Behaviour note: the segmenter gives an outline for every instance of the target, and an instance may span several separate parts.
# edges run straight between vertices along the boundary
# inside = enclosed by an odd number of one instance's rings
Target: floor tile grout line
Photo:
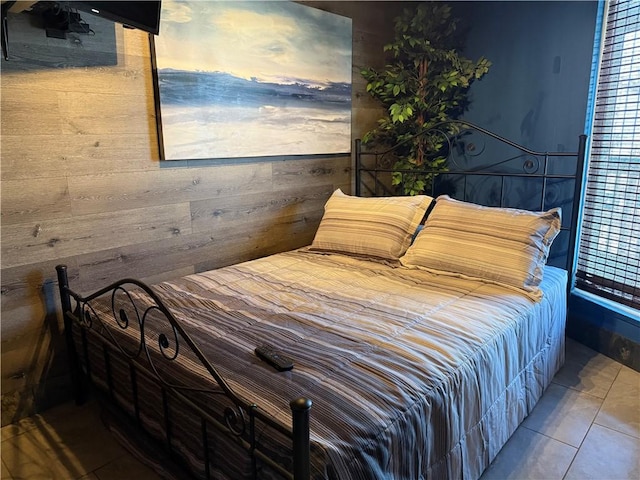
[[[572,466],[575,461],[577,456],[582,448],[586,439],[591,431],[592,428],[594,423],[592,421],[579,446],[576,452],[576,453],[563,477],[563,480],[565,479]]]
[[[615,429],[608,426],[597,423],[594,421],[592,425],[597,425],[598,427],[606,429],[606,430],[620,434],[630,438],[631,439],[636,440],[640,440],[640,438],[621,431]]]
[[[608,425],[605,425],[597,422],[597,418],[601,411],[609,395],[614,384],[621,372],[623,368],[621,368],[618,373],[607,393],[607,395],[604,399],[596,414],[592,423],[601,427],[606,428],[611,431],[619,433],[630,437],[635,439],[640,440],[640,433],[638,436],[634,435],[630,435],[629,433],[619,430]]]
[[[115,462],[126,458],[132,455],[129,451],[125,449],[125,452],[115,458],[112,459],[101,465],[90,472],[88,472],[84,475],[88,475],[92,474],[96,476],[99,480],[100,477],[97,472],[105,467]]]
[[[9,480],[11,480],[14,478],[13,474],[6,463],[3,458],[0,458],[0,462],[1,460],[4,467],[4,468],[9,474]]]
[[[594,425],[597,425],[602,428],[606,428],[607,430],[622,434],[627,436],[631,438],[637,438],[614,429],[597,423],[596,420],[613,386],[619,375],[622,368],[620,368],[608,389],[606,394],[601,403],[595,415],[593,420],[590,424],[581,442],[579,447],[577,448],[576,453],[573,458],[563,477],[563,480],[566,480],[566,477],[571,469],[571,468],[577,457]]]
[[[621,365],[616,374],[613,380],[613,381],[609,387],[605,396],[605,401],[611,391],[612,388],[615,383],[620,375],[620,374],[622,370],[622,365]]]
[[[529,427],[522,425],[520,425],[521,427],[546,438],[546,439],[553,440],[553,441],[561,443],[576,450],[576,454],[577,453],[580,447],[577,447],[568,443],[565,441],[557,439],[549,435],[542,432],[540,432]]]
[[[587,398],[594,399],[600,402],[597,414],[602,406],[607,397],[601,397],[579,389],[556,382],[552,380],[551,384],[552,383],[558,386],[563,387],[572,391]]]
[[[66,423],[65,414],[52,410],[49,416],[46,411],[41,414],[34,415],[33,420],[30,424],[32,427],[21,431],[17,434],[2,442],[7,442],[13,447],[17,446],[16,442],[20,442],[20,437],[39,439],[36,441],[44,441],[46,445],[51,446],[51,450],[54,454],[45,453],[42,458],[49,462],[59,461],[68,475],[70,479],[80,479],[85,476],[90,475],[95,471],[86,471],[82,468],[78,469],[73,465],[68,464],[69,460],[73,461],[75,454],[73,450],[69,449],[71,456],[67,455],[61,455],[61,451],[56,450],[56,447],[66,446],[62,439],[58,438],[56,425],[59,423]],[[101,468],[122,457],[126,454],[122,452],[96,468]],[[9,468],[9,463],[2,458],[3,462],[11,478],[16,478],[12,468]],[[88,420],[98,422],[101,429],[105,427],[98,417],[91,415]],[[17,452],[21,450],[13,448]],[[96,478],[98,474],[94,474]]]
[[[603,398],[583,390],[581,390],[572,386],[563,384],[552,379],[551,383],[555,383],[555,384],[563,386],[577,392],[582,393],[589,396],[600,399],[604,401],[608,395],[614,383],[621,371],[621,367],[620,367],[614,377],[611,383],[606,390]],[[585,367],[585,365],[582,366]]]
[[[3,441],[8,440],[38,427],[34,420],[35,416],[40,414],[38,414],[22,419],[22,423],[9,424],[2,427],[2,429],[10,429],[5,431],[14,430],[17,432],[10,434],[12,435],[8,437],[1,440]],[[25,427],[25,423],[29,425],[28,427]]]

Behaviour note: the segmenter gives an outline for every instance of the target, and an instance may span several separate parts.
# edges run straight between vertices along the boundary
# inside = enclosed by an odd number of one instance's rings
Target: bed
[[[450,169],[432,177],[431,195],[390,196],[388,152],[365,152],[356,144],[356,197],[337,190],[329,199],[314,242],[307,247],[150,286],[128,278],[86,296],[71,290],[63,264],[57,268],[75,396],[81,402],[89,384],[123,420],[115,430],[126,444],[162,454],[153,461],[173,466],[157,468],[168,477],[218,478],[377,479],[478,478],[534,406],[564,360],[564,332],[571,251],[560,251],[565,265],[551,266],[552,247],[562,234],[572,235],[577,208],[563,224],[561,207],[548,205],[545,192],[539,210],[469,203],[465,189],[457,192],[459,199],[436,190],[452,182],[437,182],[445,175],[468,178],[490,171],[492,176],[522,177],[522,172],[496,172],[497,161],[470,172]],[[519,152],[508,163],[537,161],[543,172],[525,172],[545,191],[562,180],[579,192],[585,137],[581,137],[578,152],[536,153],[468,123],[453,131],[441,127],[452,152],[466,152],[478,132]],[[254,354],[254,349],[265,342],[293,361],[293,369],[280,372]],[[546,165],[553,158],[573,160],[570,175]]]

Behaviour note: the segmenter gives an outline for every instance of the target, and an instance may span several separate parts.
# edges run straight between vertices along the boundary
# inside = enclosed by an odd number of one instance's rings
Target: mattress
[[[515,289],[482,280],[401,267],[396,264],[300,249],[155,285],[154,289],[212,364],[216,366],[233,390],[284,425],[290,425],[289,400],[302,396],[313,400],[310,419],[312,478],[333,479],[377,479],[478,478],[524,418],[528,415],[564,360],[567,272],[547,265],[541,287],[543,298],[537,302]],[[171,411],[176,421],[174,446],[194,469],[202,470],[203,456],[195,450],[200,438],[197,422],[188,411]],[[215,478],[241,478],[249,468],[236,458],[236,449],[213,437],[209,468]],[[140,386],[141,421],[161,439],[163,422],[158,387],[143,381]],[[170,369],[160,371],[163,376],[208,388],[212,385],[207,372],[194,359],[182,354]],[[296,364],[290,372],[278,372],[255,356],[254,347],[266,342],[286,353]],[[125,362],[111,362],[118,401],[131,410],[131,395]],[[284,438],[266,433],[259,438],[281,463],[291,462]],[[192,397],[206,409],[225,408],[218,396],[195,392]],[[92,370],[99,381],[106,368],[101,353],[91,353]],[[151,334],[164,328],[149,321],[145,328]],[[95,308],[97,313],[107,314],[107,304]],[[266,466],[260,478],[274,475]]]

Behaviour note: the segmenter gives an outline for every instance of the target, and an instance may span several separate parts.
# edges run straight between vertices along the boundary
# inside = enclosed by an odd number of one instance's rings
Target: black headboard
[[[401,180],[399,185],[391,185],[392,175],[402,179],[409,175],[422,175],[429,180],[424,193],[435,197],[445,194],[457,199],[484,205],[535,210],[545,210],[555,207],[562,207],[563,217],[561,233],[554,243],[549,258],[549,264],[564,268],[572,274],[586,146],[586,135],[579,135],[577,151],[570,152],[535,151],[469,122],[456,120],[441,123],[388,149],[377,151],[368,151],[364,149],[360,140],[355,140],[355,193],[359,196],[389,196],[406,194]],[[394,167],[399,152],[403,152],[421,134],[440,139],[446,161],[444,169],[405,170]]]

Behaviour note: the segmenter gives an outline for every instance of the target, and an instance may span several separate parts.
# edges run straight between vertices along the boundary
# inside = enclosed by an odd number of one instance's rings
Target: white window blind
[[[606,14],[605,35],[600,63],[591,136],[591,140],[576,273],[576,287],[640,310],[640,0],[610,0]]]

